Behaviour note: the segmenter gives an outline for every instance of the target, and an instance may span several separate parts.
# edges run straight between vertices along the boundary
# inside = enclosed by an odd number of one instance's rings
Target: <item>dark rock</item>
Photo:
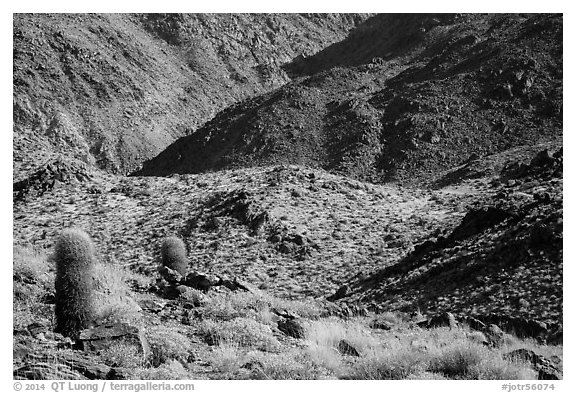
[[[277,248],[279,252],[284,254],[288,254],[292,253],[295,249],[294,244],[290,242],[284,241],[280,243]]]
[[[141,328],[122,323],[118,324],[101,326],[94,328],[81,331],[77,342],[77,346],[84,351],[96,351],[107,348],[113,342],[119,341],[132,342],[143,353],[145,357],[149,355],[150,348]]]
[[[138,301],[138,305],[144,310],[155,313],[157,313],[163,310],[167,303],[158,301],[151,299],[142,299]]]
[[[238,290],[249,291],[247,292],[257,293],[258,291],[257,289],[247,282],[242,280],[239,280],[236,276],[233,280],[225,279],[221,279],[218,285],[220,285],[224,286],[229,289],[234,291]]]
[[[489,341],[491,346],[498,347],[502,346],[504,342],[504,337],[505,339],[504,333],[500,328],[500,327],[494,324],[489,324],[491,325],[488,325],[485,331],[487,337]]]
[[[468,238],[480,233],[489,228],[494,226],[507,219],[513,217],[513,214],[500,208],[492,206],[485,207],[487,208],[472,209],[467,213],[458,227],[451,234],[448,239],[449,242],[457,241]]]
[[[486,324],[479,320],[473,317],[466,317],[465,321],[471,329],[483,332],[485,331],[487,327]]]
[[[48,326],[39,322],[35,322],[27,326],[27,329],[32,337],[36,337],[41,334],[45,333],[49,330]]]
[[[337,348],[339,352],[343,355],[358,357],[360,356],[359,352],[350,344],[345,340],[340,340]]]
[[[495,324],[505,331],[513,334],[521,338],[531,337],[529,338],[547,337],[549,333],[547,324],[540,321],[519,317],[512,317],[505,315],[491,314],[489,315],[477,315],[476,317],[487,324]]]
[[[211,286],[219,284],[214,280],[205,275],[196,273],[189,273],[183,282],[183,284],[192,288],[200,290],[206,292],[210,289]]]
[[[549,150],[545,149],[537,154],[532,160],[530,164],[532,166],[541,167],[546,166],[550,166],[554,165],[555,161],[555,159]]]
[[[347,285],[343,285],[332,295],[328,297],[327,298],[328,301],[335,301],[345,297],[349,289],[349,286]]]
[[[420,327],[429,329],[439,327],[450,327],[450,329],[458,328],[458,323],[455,317],[452,313],[448,312],[444,312],[434,316],[432,318],[415,321],[415,324]]]
[[[444,327],[449,327],[450,329],[454,329],[458,327],[458,323],[455,317],[451,312],[445,312],[438,315],[433,316],[429,321],[427,328]]]
[[[118,367],[116,367],[111,369],[105,379],[110,380],[128,380],[132,379],[132,374],[130,369],[126,368]]]
[[[249,370],[258,369],[264,369],[264,365],[259,361],[255,360],[251,361],[250,361],[242,365],[240,368],[244,368]]]
[[[305,337],[305,329],[297,319],[290,319],[286,320],[282,320],[278,321],[278,329],[282,332],[288,336],[301,339]]]
[[[277,243],[281,241],[282,239],[282,237],[278,234],[273,234],[268,240],[272,243]]]
[[[295,314],[285,309],[281,310],[279,310],[275,308],[271,308],[270,311],[275,314],[283,318],[292,320],[295,319],[299,318],[298,315]]]
[[[40,196],[52,190],[60,184],[65,184],[79,181],[82,182],[90,180],[91,176],[88,172],[87,168],[76,163],[66,162],[62,159],[58,159],[45,165],[25,179],[17,182],[13,183],[13,200],[16,202],[23,200],[29,195]]]
[[[556,237],[554,230],[549,226],[541,223],[537,223],[532,229],[530,233],[530,247],[540,247],[545,246],[554,241]]]
[[[169,283],[172,284],[177,284],[181,282],[182,278],[182,276],[176,271],[165,266],[160,266],[158,269],[159,274]]]
[[[372,321],[371,321],[369,325],[370,328],[374,329],[387,330],[385,331],[391,330],[394,325],[390,322],[385,320],[380,320],[376,319]]]
[[[547,340],[547,344],[552,345],[562,345],[563,343],[563,329],[564,328],[560,327],[548,335]]]

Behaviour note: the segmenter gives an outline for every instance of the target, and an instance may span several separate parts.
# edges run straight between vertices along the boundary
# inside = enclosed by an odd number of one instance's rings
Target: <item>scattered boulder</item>
[[[390,331],[394,325],[390,322],[385,320],[374,319],[376,320],[371,321],[369,325],[370,328],[375,329]]]
[[[452,313],[448,312],[444,312],[444,313],[434,316],[430,319],[428,324],[428,328],[443,327],[449,327],[450,329],[454,329],[458,327],[458,323],[455,317]]]
[[[149,311],[147,312],[157,313],[162,311],[166,305],[166,302],[153,300],[154,299],[142,299],[138,301],[138,305],[144,310]]]
[[[159,266],[158,271],[162,278],[165,280],[170,284],[177,284],[181,282],[182,280],[182,275],[178,272],[166,266]]]
[[[194,272],[188,274],[182,283],[187,286],[201,291],[206,292],[214,285],[218,285],[218,280],[212,277]]]
[[[226,216],[233,217],[237,219],[249,228],[251,234],[257,236],[261,234],[270,217],[269,213],[261,207],[258,202],[250,192],[244,189],[238,189],[227,192],[220,192],[212,195],[206,204],[209,216],[206,222],[213,224],[215,218]]]
[[[81,182],[90,181],[91,177],[86,167],[79,164],[66,162],[62,159],[58,159],[48,163],[25,179],[13,183],[13,198],[14,202],[23,201],[28,196],[40,196],[53,189],[61,183]]]
[[[121,367],[117,367],[111,369],[106,378],[108,380],[128,380],[133,379],[131,370],[130,369]]]
[[[506,332],[512,333],[518,337],[523,338],[545,338],[550,334],[548,325],[544,322],[532,319],[520,317],[513,317],[505,315],[493,314],[477,316],[477,318],[487,324],[492,324],[496,325]]]
[[[552,153],[547,149],[541,151],[534,157],[530,163],[530,166],[535,167],[541,167],[552,166],[554,165],[556,160]]]
[[[449,327],[450,329],[454,329],[458,327],[458,323],[455,317],[452,313],[448,312],[444,312],[427,319],[416,322],[416,325],[422,328],[426,328],[428,329],[440,327]]]
[[[332,295],[328,297],[327,298],[328,301],[335,301],[340,299],[346,296],[347,292],[348,294],[349,286],[347,285],[343,285]]]
[[[471,329],[476,330],[481,332],[485,331],[487,327],[486,324],[479,320],[473,317],[466,317],[465,321]]]
[[[305,338],[305,330],[301,323],[296,319],[288,319],[286,320],[282,320],[278,321],[278,329],[282,332],[288,336],[301,339]]]
[[[495,347],[499,347],[504,343],[504,339],[505,337],[504,333],[500,328],[500,327],[494,324],[489,324],[491,325],[488,325],[485,331],[487,337],[490,345]]]
[[[142,329],[122,323],[100,326],[94,328],[82,330],[79,335],[76,346],[85,351],[97,351],[106,348],[112,343],[118,341],[124,341],[132,343],[147,357],[150,352],[149,346],[146,338],[143,333]]]
[[[360,356],[359,352],[347,341],[343,339],[339,341],[337,349],[342,355],[358,357]]]
[[[27,328],[26,328],[32,337],[36,337],[49,331],[50,329],[47,325],[39,322],[35,322],[27,326]]]

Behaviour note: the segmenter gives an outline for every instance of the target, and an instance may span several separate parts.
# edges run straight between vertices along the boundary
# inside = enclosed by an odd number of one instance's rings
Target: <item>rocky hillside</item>
[[[291,79],[281,67],[299,56],[310,56],[334,42],[342,40],[351,29],[367,18],[363,15],[316,15],[278,14],[198,15],[63,14],[15,14],[13,19],[14,151],[14,178],[29,173],[51,156],[64,154],[109,171],[123,173],[136,169],[145,159],[152,158],[179,137],[189,134],[224,108],[237,101],[278,88]]]
[[[192,135],[179,139],[154,159],[145,163],[139,175],[164,175],[172,173],[196,173],[227,168],[278,163],[294,163],[323,168],[361,179],[375,181],[399,180],[413,182],[428,178],[435,173],[462,163],[471,156],[483,156],[500,152],[515,146],[562,138],[562,15],[476,15],[376,15],[355,29],[346,40],[336,43],[311,57],[297,59],[284,67],[296,80],[267,94],[241,102],[226,109]]]
[[[13,341],[13,376],[17,379],[471,379],[561,379],[563,375],[563,260],[562,15],[128,15],[34,15],[14,15]],[[55,243],[64,229],[74,227],[95,243],[87,248],[84,303],[75,298],[65,307],[85,310],[87,323],[65,337],[56,329],[59,271]],[[163,258],[166,237],[178,237],[184,245]]]
[[[562,379],[562,237],[562,151],[558,144],[550,143],[509,150],[505,153],[472,160],[431,180],[437,189],[421,189],[365,183],[316,169],[296,166],[273,166],[161,177],[119,177],[64,161],[52,162],[14,188],[14,377],[28,379],[407,379]],[[72,339],[54,332],[54,264],[51,258],[54,242],[61,230],[71,226],[81,227],[94,239],[98,253],[94,295],[98,302],[98,326]],[[185,275],[159,266],[159,248],[165,236],[179,236],[186,245],[188,267]]]
[[[428,238],[404,258],[366,278],[353,283],[347,297],[363,303],[374,303],[385,309],[409,311],[417,304],[420,310],[428,314],[447,309],[460,315],[472,316],[490,323],[513,326],[517,334],[532,336],[558,334],[558,325],[562,323],[563,226],[562,151],[543,150],[526,162],[511,160],[491,183],[498,191],[492,195],[485,195],[474,202],[461,221],[452,231]]]

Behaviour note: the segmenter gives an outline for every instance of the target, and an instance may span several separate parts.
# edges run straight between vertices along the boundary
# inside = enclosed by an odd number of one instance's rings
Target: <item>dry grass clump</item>
[[[188,359],[191,354],[191,344],[189,339],[182,334],[174,330],[169,329],[164,326],[149,327],[146,333],[151,352],[151,358],[148,360],[152,367],[157,367],[171,360],[176,360],[182,363],[187,363]]]
[[[53,289],[54,275],[50,268],[50,265],[45,254],[31,247],[13,246],[13,277],[15,282],[19,282],[31,284],[38,284],[45,290]]]
[[[305,352],[313,363],[329,370],[336,375],[344,374],[347,367],[352,360],[345,358],[339,350],[339,345],[343,340],[357,351],[360,356],[364,356],[377,350],[381,345],[380,341],[362,324],[360,319],[344,321],[334,317],[331,317],[309,322],[306,327],[306,340],[308,345]]]
[[[122,367],[126,368],[143,367],[146,360],[143,354],[134,344],[123,342],[116,342],[118,343],[113,343],[104,349],[100,351],[100,356],[104,363],[112,367]]]
[[[280,342],[274,336],[270,327],[251,318],[237,318],[227,321],[205,320],[200,327],[200,333],[209,344],[221,344],[225,343],[238,345],[240,347],[255,349],[263,351],[274,352],[280,350],[281,346]]]
[[[189,371],[177,360],[170,360],[156,368],[143,368],[136,370],[136,375],[134,379],[141,380],[192,380],[196,377]]]
[[[373,353],[360,359],[351,367],[350,372],[346,377],[348,379],[374,379],[378,380],[389,379],[406,379],[413,375],[421,375],[426,371],[428,358],[425,354],[409,349],[403,351],[395,352],[391,352],[384,350],[378,353]]]
[[[269,309],[269,305],[268,296],[264,294],[255,294],[248,292],[241,292],[237,292],[215,293],[206,298],[205,310],[204,312],[206,316],[213,319],[226,320],[231,320],[240,317],[249,317],[258,318],[261,312]]]
[[[270,323],[273,319],[271,309],[285,310],[289,312],[305,318],[316,318],[320,315],[322,308],[320,304],[312,302],[286,300],[273,297],[263,292],[253,292],[235,291],[236,292],[215,293],[206,299],[205,310],[205,314],[208,318],[230,320],[239,317],[246,317],[253,318],[263,323]]]
[[[133,276],[128,272],[120,267],[109,264],[100,263],[96,263],[94,267],[94,293],[97,317],[99,321],[108,321],[134,323],[140,319],[140,308],[133,298],[127,282]]]
[[[15,329],[21,329],[33,322],[43,322],[51,326],[53,318],[53,312],[51,307],[43,302],[43,297],[53,293],[54,285],[54,272],[45,254],[31,247],[13,246],[13,325]]]
[[[429,361],[428,371],[441,374],[451,379],[461,379],[474,380],[478,379],[497,380],[505,379],[510,380],[537,379],[537,375],[528,364],[507,361],[502,358],[500,353],[473,342],[460,339],[445,347],[441,348],[435,348],[436,354]]]
[[[247,354],[244,359],[245,363],[251,364],[251,370],[250,379],[290,380],[305,380],[334,379],[335,377],[332,371],[313,361],[309,354],[304,351],[295,348],[279,354],[274,354],[259,352],[251,352]]]
[[[222,379],[231,379],[236,378],[236,375],[241,372],[241,366],[245,364],[246,354],[246,350],[241,349],[238,344],[224,342],[212,348],[214,349],[210,354],[208,360],[215,371],[222,374]]]
[[[406,334],[394,339],[385,339],[383,347],[361,358],[351,367],[350,373],[345,377],[353,379],[428,379],[432,377],[436,379],[464,379],[468,380],[481,379],[495,380],[508,379],[535,379],[537,375],[528,364],[507,361],[502,358],[502,349],[492,349],[470,339],[468,332],[462,329],[439,328],[430,330],[416,331],[412,334]]]
[[[330,317],[314,321],[309,322],[306,327],[306,338],[309,343],[322,347],[331,348],[337,348],[340,341],[345,340],[356,349],[359,353],[368,353],[381,345],[379,340],[372,334],[371,330],[365,327],[362,323],[362,319],[354,319],[346,321],[334,317]]]

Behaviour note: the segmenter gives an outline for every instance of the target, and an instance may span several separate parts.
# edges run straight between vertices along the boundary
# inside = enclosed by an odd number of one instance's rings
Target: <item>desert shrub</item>
[[[95,318],[95,310],[93,288],[95,250],[93,242],[86,233],[79,229],[72,228],[63,231],[57,241],[55,246],[54,259],[56,263],[56,278],[55,282],[56,300],[55,304],[56,330],[66,336],[74,337],[81,330],[88,327]]]
[[[164,239],[161,248],[161,259],[162,265],[178,272],[185,277],[188,266],[188,261],[186,255],[186,250],[184,242],[180,239],[176,237],[168,237]]]

